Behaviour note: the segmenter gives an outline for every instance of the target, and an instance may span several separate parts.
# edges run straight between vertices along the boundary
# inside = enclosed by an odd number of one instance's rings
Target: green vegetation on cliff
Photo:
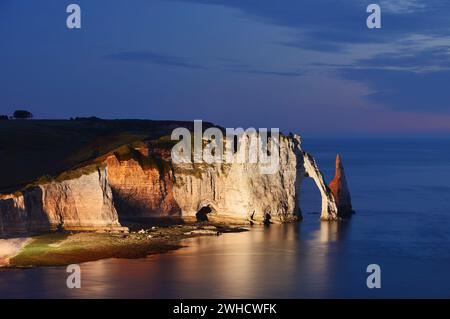
[[[0,193],[12,193],[22,189],[27,185],[54,180],[65,179],[79,176],[85,170],[97,169],[101,158],[106,155],[124,146],[129,145],[135,147],[148,142],[154,147],[169,148],[174,144],[170,139],[171,132],[178,127],[184,127],[193,130],[193,122],[138,120],[111,120],[89,119],[78,119],[76,120],[41,120],[19,121],[0,121]],[[142,165],[154,166],[165,170],[164,164],[151,157],[148,161],[143,160]],[[209,123],[204,123],[204,129],[212,125]]]

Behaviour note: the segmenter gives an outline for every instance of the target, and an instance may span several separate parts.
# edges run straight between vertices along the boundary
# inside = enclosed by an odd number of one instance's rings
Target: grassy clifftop
[[[37,180],[43,176],[57,176],[69,170],[91,164],[98,158],[122,146],[143,141],[154,141],[171,134],[172,130],[178,127],[184,127],[193,130],[193,122],[138,120],[41,120],[23,121],[18,120],[14,121],[0,121],[0,193],[13,192]],[[204,123],[204,128],[212,125],[209,123]]]

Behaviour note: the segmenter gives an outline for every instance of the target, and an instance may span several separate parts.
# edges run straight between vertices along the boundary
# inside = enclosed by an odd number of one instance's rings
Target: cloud
[[[127,62],[145,63],[176,67],[195,69],[215,69],[212,67],[208,67],[204,65],[197,64],[190,62],[188,58],[163,54],[147,51],[128,51],[103,56],[106,59]],[[247,63],[243,63],[236,59],[222,58],[218,58],[217,61],[222,62],[219,70],[231,72],[278,76],[291,77],[295,77],[304,75],[304,72],[294,71],[283,71],[258,67]]]
[[[372,92],[364,97],[370,101],[393,110],[420,113],[450,114],[450,90],[447,89],[450,82],[450,42],[448,37],[428,37],[415,35],[399,43],[388,52],[382,52],[370,57],[356,60],[349,64],[318,63],[314,65],[320,68],[332,68],[343,78],[364,84]]]
[[[426,2],[418,0],[384,0],[380,1],[380,5],[385,12],[396,14],[409,14],[418,12],[427,8]]]
[[[447,16],[450,11],[450,2],[443,0],[380,0],[382,11],[382,30],[368,30],[365,23],[367,15],[366,6],[374,1],[368,0],[350,0],[346,1],[326,0],[287,0],[283,1],[263,0],[252,1],[232,0],[176,0],[209,5],[219,5],[237,10],[246,18],[260,23],[286,28],[286,33],[290,36],[270,44],[280,45],[288,50],[297,50],[299,65],[292,65],[292,58],[287,62],[271,66],[269,60],[266,64],[254,65],[252,61],[233,61],[225,58],[219,65],[202,61],[212,69],[223,71],[271,76],[298,77],[306,74],[302,70],[321,73],[331,72],[343,80],[351,80],[364,85],[371,93],[364,98],[389,109],[420,113],[449,113],[450,90],[446,89],[446,83],[450,83],[450,21]],[[186,58],[149,52],[123,52],[109,57],[118,60],[158,64],[179,67],[201,69],[207,67],[193,62]]]
[[[347,68],[339,71],[344,78],[366,84],[373,92],[365,97],[369,100],[390,109],[409,112],[450,114],[450,90],[448,90],[448,83],[450,83],[450,71],[441,71],[422,73],[415,73],[407,71],[395,70],[364,69]]]
[[[366,60],[359,61],[356,65],[360,67],[367,68],[390,69],[396,68],[404,71],[417,72],[430,72],[446,70],[450,70],[450,45],[448,46],[442,46],[423,50],[416,52],[400,52],[395,55],[387,53],[377,55],[376,57]]]
[[[357,69],[396,70],[417,73],[434,72],[439,71],[450,70],[450,38],[442,38],[436,39],[428,37],[428,38],[421,37],[422,40],[413,41],[409,39],[399,43],[394,46],[390,45],[379,48],[378,52],[374,52],[370,54],[366,54],[365,58],[355,56],[350,62],[342,63],[316,62],[312,63],[311,66],[321,68],[348,69],[350,68]]]
[[[271,71],[263,70],[249,69],[242,72],[253,74],[266,75],[270,75],[288,77],[295,77],[302,76],[306,73],[300,72],[296,72],[276,71]]]
[[[247,1],[237,0],[181,0],[181,1],[225,6],[238,10],[249,18],[267,24],[271,24],[290,28],[298,32],[298,37],[288,44],[320,51],[330,51],[337,50],[350,44],[354,44],[401,40],[406,34],[415,33],[441,33],[449,27],[448,13],[450,9],[450,3],[446,0],[381,0],[383,28],[376,31],[368,30],[365,22],[368,15],[366,8],[374,0],[348,0],[344,1],[328,0],[307,0],[303,1],[293,0],[276,1],[270,0]]]
[[[223,58],[216,59],[221,62],[221,66],[223,70],[228,72],[243,73],[253,74],[267,76],[297,77],[305,75],[307,73],[304,71],[293,71],[279,70],[275,68],[269,68],[266,66],[264,67],[253,65],[250,63],[244,63],[237,59]]]
[[[104,56],[105,59],[127,62],[144,63],[175,67],[195,69],[206,69],[206,67],[202,65],[190,62],[188,58],[158,53],[150,51],[128,51],[126,52],[121,52]]]

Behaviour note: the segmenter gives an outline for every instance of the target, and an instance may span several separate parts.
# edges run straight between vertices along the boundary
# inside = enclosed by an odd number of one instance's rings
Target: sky
[[[103,118],[131,118],[189,120],[199,119],[213,122],[226,127],[277,127],[286,132],[333,135],[396,134],[450,134],[450,2],[445,0],[208,0],[69,0],[0,0],[0,114],[11,114],[16,109],[29,109],[37,118],[54,119],[82,116],[97,116]],[[81,30],[71,30],[66,27],[66,8],[71,2],[81,6]],[[382,11],[382,29],[367,29],[367,9],[369,3],[378,3]]]

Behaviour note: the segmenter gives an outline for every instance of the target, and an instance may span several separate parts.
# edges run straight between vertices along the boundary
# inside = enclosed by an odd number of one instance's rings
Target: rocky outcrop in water
[[[334,196],[336,203],[339,217],[346,218],[350,217],[354,212],[352,207],[351,198],[343,166],[341,160],[339,153],[336,158],[336,166],[335,177],[331,182],[329,186]]]

